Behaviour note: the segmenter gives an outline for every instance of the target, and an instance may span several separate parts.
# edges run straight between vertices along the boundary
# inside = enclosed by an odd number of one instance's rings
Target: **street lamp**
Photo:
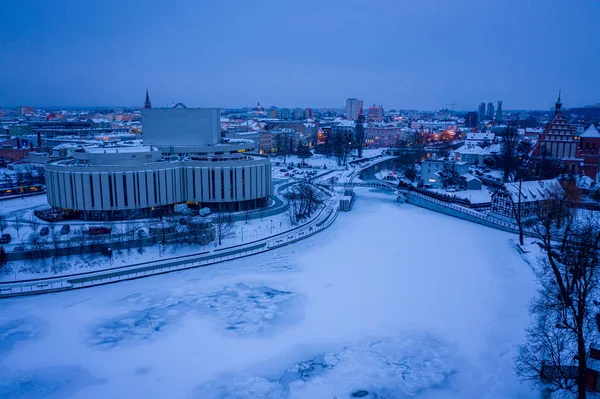
[[[272,219],[270,220],[271,224],[271,235],[273,231],[273,223]]]
[[[241,229],[241,238],[242,244],[244,240],[243,239],[243,226]]]

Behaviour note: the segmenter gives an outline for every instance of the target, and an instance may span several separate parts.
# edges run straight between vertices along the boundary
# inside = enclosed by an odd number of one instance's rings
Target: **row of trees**
[[[579,217],[569,205],[569,198],[557,193],[555,200],[546,202],[538,208],[535,220],[529,227],[539,244],[542,254],[534,270],[540,286],[530,308],[532,322],[526,333],[526,341],[520,348],[515,360],[515,370],[518,376],[546,391],[557,391],[569,397],[586,398],[590,380],[595,385],[595,375],[588,370],[590,349],[598,343],[600,320],[598,312],[599,299],[600,222],[595,216]]]
[[[283,157],[283,163],[286,163],[287,157],[294,154],[303,159],[310,157],[312,153],[309,148],[306,144],[301,144],[295,145],[294,137],[292,134],[288,134],[280,133],[275,136],[275,146],[277,151],[277,155]]]
[[[315,185],[309,182],[303,182],[289,189],[286,195],[289,205],[288,212],[289,220],[292,225],[296,225],[301,220],[305,218],[309,218],[325,200],[325,195],[322,190]]]

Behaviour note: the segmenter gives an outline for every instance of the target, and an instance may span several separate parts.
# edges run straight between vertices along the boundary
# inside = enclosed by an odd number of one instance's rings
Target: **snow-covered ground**
[[[118,245],[115,241],[113,256],[110,258],[98,253],[31,260],[11,261],[4,266],[0,268],[0,281],[12,281],[56,276],[77,273],[96,271],[114,267],[129,265],[172,257],[181,256],[239,245],[281,233],[309,222],[309,220],[303,220],[300,224],[292,225],[288,213],[288,211],[280,214],[259,219],[235,222],[231,234],[224,238],[220,246],[216,245],[216,240],[205,245],[181,243],[177,244],[156,245],[139,248],[134,248],[117,251]],[[52,239],[47,235],[48,248],[52,248]],[[118,223],[113,226],[117,233],[121,227]],[[21,231],[21,237],[25,237],[24,233],[25,227]],[[139,227],[145,227],[144,222],[140,222]],[[7,246],[10,250],[15,244]],[[316,217],[318,210],[311,216]]]
[[[2,300],[0,312],[0,397],[43,398],[305,398],[349,398],[354,393],[369,398],[538,398],[537,394],[520,385],[512,371],[512,358],[528,321],[527,304],[535,289],[532,273],[514,247],[514,235],[408,205],[398,205],[393,196],[356,189],[358,199],[352,212],[342,213],[331,227],[313,237],[275,251],[214,266],[58,294]]]
[[[33,211],[34,209],[41,208],[45,208],[49,207],[47,200],[47,195],[43,194],[44,195],[38,195],[19,198],[12,199],[8,200],[0,201],[0,215],[2,215],[8,219],[13,219],[15,214],[19,214],[20,215],[24,212],[29,210]]]

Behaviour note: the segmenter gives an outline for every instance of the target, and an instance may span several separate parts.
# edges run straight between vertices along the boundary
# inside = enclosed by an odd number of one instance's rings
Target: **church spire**
[[[559,90],[559,93],[557,101],[555,104],[555,114],[557,115],[562,112],[561,110],[562,106],[561,97],[561,90]]]
[[[144,106],[144,108],[151,108],[151,103],[149,97],[148,89],[146,89],[146,98]]]

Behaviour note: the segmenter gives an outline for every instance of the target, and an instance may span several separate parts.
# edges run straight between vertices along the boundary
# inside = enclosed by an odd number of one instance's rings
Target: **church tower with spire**
[[[144,108],[151,108],[151,103],[149,97],[148,89],[146,89],[146,97],[145,101]]]
[[[561,90],[559,90],[559,93],[557,101],[555,104],[555,115],[562,114],[562,109],[561,94]]]
[[[577,134],[576,127],[570,124],[563,114],[561,98],[561,91],[555,104],[554,117],[546,126],[533,149],[531,159],[536,177],[537,176],[543,175],[542,167],[547,164],[548,159],[560,160],[562,164],[566,166],[565,172],[576,174],[580,174],[580,166],[583,160],[579,151],[580,143],[580,138]]]

